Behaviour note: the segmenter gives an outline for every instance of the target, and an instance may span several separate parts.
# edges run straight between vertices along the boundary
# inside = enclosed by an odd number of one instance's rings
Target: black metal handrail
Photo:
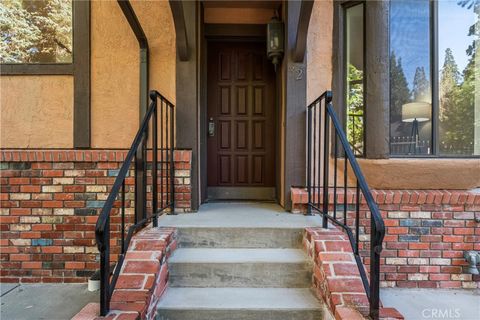
[[[323,216],[322,227],[328,229],[328,220],[343,229],[347,235],[353,249],[355,259],[369,302],[369,311],[371,319],[379,319],[380,259],[380,254],[382,250],[382,244],[385,233],[385,228],[383,220],[347,138],[344,130],[333,108],[331,91],[327,91],[307,107],[307,118],[308,122],[307,131],[308,140],[307,163],[308,214],[317,212]],[[359,251],[360,235],[360,199],[362,195],[370,213],[370,270],[368,279]],[[348,193],[348,166],[353,172],[355,184],[354,190],[355,208],[355,221],[348,221],[348,207],[347,203]],[[337,215],[338,200],[337,195],[339,188],[343,188],[343,216]],[[337,186],[339,158],[343,158],[343,186]],[[329,195],[333,187],[333,212],[329,211]],[[330,169],[333,161],[333,186],[329,182]],[[333,146],[333,159],[330,150],[331,142]],[[330,123],[333,123],[333,130],[330,129]],[[332,132],[334,139],[329,139]]]
[[[121,167],[96,223],[95,236],[98,249],[100,253],[100,310],[101,316],[105,316],[110,309],[110,301],[132,236],[151,221],[154,227],[158,227],[158,216],[168,211],[174,213],[174,105],[154,89],[150,94],[150,105]],[[135,164],[134,171],[135,176],[146,175],[147,161],[147,144],[149,136],[150,122],[152,122],[151,171],[151,190],[152,194],[151,205],[151,214],[147,216],[147,196],[140,197],[143,203],[135,205],[134,223],[126,229],[125,205],[126,201],[126,181],[133,159]],[[120,236],[115,240],[120,241],[120,251],[117,262],[112,275],[110,266],[111,242],[112,232],[110,227],[113,208],[120,208]],[[144,185],[139,185],[139,180],[135,179],[135,194],[140,190],[146,190],[147,179],[140,180]],[[158,177],[158,154],[160,150],[160,177]],[[120,194],[121,201],[120,206],[116,202]],[[158,181],[160,181],[160,192],[157,188]],[[137,161],[140,156],[143,161]],[[159,147],[158,138],[160,138],[160,149]]]

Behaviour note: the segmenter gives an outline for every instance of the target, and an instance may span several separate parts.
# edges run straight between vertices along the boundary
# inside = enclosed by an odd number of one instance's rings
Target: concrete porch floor
[[[7,320],[69,320],[83,308],[87,303],[99,301],[99,292],[88,292],[86,284],[11,284],[1,283],[1,309],[0,318]]]
[[[386,306],[395,308],[404,315],[405,319],[411,320],[430,319],[451,319],[474,320],[480,319],[480,290],[470,289],[420,289],[398,288],[381,288],[380,293],[382,302]]]
[[[159,221],[159,226],[196,227],[239,227],[243,228],[247,227],[264,228],[299,228],[306,227],[321,226],[321,220],[319,216],[305,216],[301,214],[294,214],[287,212],[278,204],[265,202],[210,202],[202,205],[197,213],[193,213],[162,216]]]

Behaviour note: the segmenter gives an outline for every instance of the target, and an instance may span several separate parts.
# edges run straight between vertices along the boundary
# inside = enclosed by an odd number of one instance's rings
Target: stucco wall
[[[138,128],[139,120],[139,47],[137,41],[117,3],[113,1],[93,1],[91,8],[92,21],[91,30],[91,72],[92,148],[128,148]],[[133,7],[148,39],[150,51],[150,82],[149,87],[158,91],[175,103],[175,32],[171,12],[167,1],[131,1]]]
[[[67,148],[73,146],[73,76],[1,76],[0,81],[0,148]]]
[[[307,44],[307,104],[314,100],[326,90],[331,90],[332,84],[332,47],[333,25],[333,2],[328,0],[316,0],[314,4],[308,29]]]
[[[360,159],[359,162],[363,172],[371,188],[382,189],[467,189],[480,187],[480,159],[398,159],[378,160]]]

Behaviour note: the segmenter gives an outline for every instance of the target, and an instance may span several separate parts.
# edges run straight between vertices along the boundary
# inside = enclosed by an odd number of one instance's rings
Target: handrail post
[[[175,123],[174,116],[174,110],[172,105],[169,106],[171,114],[170,119],[170,174],[170,182],[171,202],[170,207],[172,215],[173,214],[175,214],[175,188],[174,184],[175,176],[174,178],[175,173],[174,162],[174,144],[175,140],[174,133],[174,121]]]
[[[311,120],[312,122],[311,116],[312,118],[311,112],[312,114],[311,108],[307,108],[307,188],[308,196],[307,211],[307,215],[311,215],[311,206],[312,198],[311,181],[312,177],[310,176],[312,175],[311,170],[312,154],[312,150],[311,133],[312,129]]]
[[[328,221],[327,217],[328,213],[329,197],[329,185],[328,187],[329,181],[329,127],[328,102],[326,98],[325,102],[324,121],[324,141],[323,139],[324,147],[324,160],[323,167],[324,165],[323,176],[323,205],[322,228],[328,228]]]
[[[381,245],[377,236],[377,231],[374,219],[372,216],[370,223],[371,227],[370,252],[370,295],[370,317],[375,320],[379,318],[379,304],[380,296],[379,298],[380,284],[380,253],[378,249]]]
[[[152,221],[153,227],[158,227],[158,219],[157,215],[158,205],[158,200],[157,183],[158,185],[157,176],[157,172],[158,168],[157,167],[158,163],[157,159],[158,147],[157,120],[158,122],[157,111],[157,99],[156,94],[150,94],[150,98],[152,99],[153,117],[152,122],[152,133],[153,137],[152,148],[152,214],[153,216]]]
[[[146,134],[144,134],[142,138],[143,141],[141,142],[136,151],[135,158],[135,223],[139,222],[146,217],[145,211],[146,187],[146,152]]]
[[[110,252],[110,219],[111,218],[107,217],[106,223],[103,235],[102,234],[103,247],[100,251],[100,316],[106,316],[110,308],[110,268],[109,264],[110,264],[109,258]]]

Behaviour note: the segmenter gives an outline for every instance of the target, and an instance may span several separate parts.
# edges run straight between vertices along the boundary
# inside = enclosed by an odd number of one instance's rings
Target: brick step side
[[[369,304],[368,300],[353,253],[348,237],[338,229],[333,226],[328,229],[318,228],[306,228],[304,234],[303,245],[308,254],[314,262],[314,270],[312,279],[314,290],[317,296],[325,302],[337,320],[347,320],[364,319],[368,316],[369,310]],[[395,318],[396,319],[403,319],[403,317]]]

